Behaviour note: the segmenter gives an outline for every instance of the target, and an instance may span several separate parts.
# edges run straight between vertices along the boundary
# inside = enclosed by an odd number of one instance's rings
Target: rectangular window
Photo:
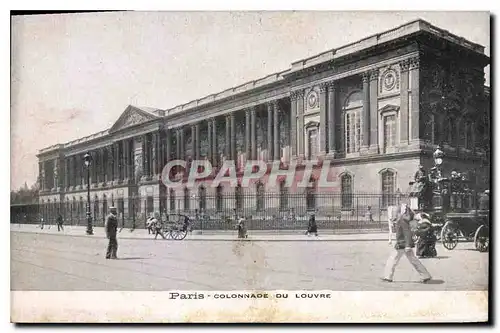
[[[360,146],[362,134],[361,131],[362,124],[360,111],[358,110],[354,111],[350,110],[345,115],[345,128],[344,132],[345,138],[345,147],[346,153],[354,153],[360,151]]]
[[[395,115],[389,115],[384,117],[384,152],[386,152],[388,147],[393,147],[395,146],[396,138],[396,119]]]
[[[312,129],[308,131],[308,159],[313,159],[317,156],[318,150],[318,130],[316,129]]]

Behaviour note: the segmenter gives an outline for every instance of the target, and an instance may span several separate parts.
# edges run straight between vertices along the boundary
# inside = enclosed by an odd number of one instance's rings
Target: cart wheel
[[[187,235],[187,230],[172,230],[172,237],[176,240],[183,240]]]
[[[474,241],[475,247],[478,251],[483,252],[487,252],[489,249],[489,231],[487,227],[483,225],[481,225],[477,230],[474,237]]]
[[[444,247],[449,250],[452,250],[457,246],[458,242],[458,237],[457,233],[453,230],[448,230],[444,235],[442,232],[441,240]]]
[[[444,242],[445,236],[448,232],[453,231],[454,231],[453,223],[450,221],[446,221],[446,222],[441,229],[440,235],[440,239]]]

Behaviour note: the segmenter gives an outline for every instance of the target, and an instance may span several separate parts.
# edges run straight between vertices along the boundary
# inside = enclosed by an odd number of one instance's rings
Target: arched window
[[[204,186],[200,186],[198,190],[199,202],[199,208],[200,212],[206,210],[206,189]]]
[[[353,205],[353,177],[349,174],[345,174],[341,176],[341,208],[344,209],[352,209]]]
[[[313,180],[311,185],[308,186],[306,190],[306,210],[309,211],[315,211],[316,209],[316,182]]]
[[[169,199],[170,203],[169,205],[170,207],[170,211],[175,211],[176,207],[176,200],[175,191],[172,189],[170,189],[169,192]]]
[[[257,211],[261,211],[264,210],[264,186],[263,184],[259,182],[256,186],[256,209]]]
[[[349,95],[346,99],[344,103],[344,127],[345,149],[346,153],[353,153],[358,152],[360,148],[361,138],[362,133],[361,131],[362,123],[361,118],[361,114],[363,103],[363,99],[361,91],[355,91]]]
[[[386,207],[395,204],[396,200],[395,189],[396,186],[395,181],[395,173],[390,170],[386,170],[381,173],[382,193],[382,207]]]
[[[286,181],[282,181],[280,182],[279,195],[280,195],[279,200],[280,198],[279,204],[280,210],[284,211],[288,209],[289,204],[288,203],[288,198],[289,194],[288,192],[288,188],[286,184]]]
[[[218,185],[216,189],[216,208],[217,212],[222,212],[223,208],[223,189],[221,185]]]
[[[184,210],[186,211],[190,210],[190,192],[188,188],[185,188],[184,191]]]
[[[243,208],[243,192],[242,188],[240,184],[239,183],[235,189],[235,208],[239,211],[241,211]]]

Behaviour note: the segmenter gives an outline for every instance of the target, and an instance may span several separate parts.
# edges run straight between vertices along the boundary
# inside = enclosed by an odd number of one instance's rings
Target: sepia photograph
[[[490,35],[491,13],[484,11],[282,11],[129,11],[38,13],[11,12],[10,191],[10,318],[13,323],[359,323],[489,322],[491,146]]]

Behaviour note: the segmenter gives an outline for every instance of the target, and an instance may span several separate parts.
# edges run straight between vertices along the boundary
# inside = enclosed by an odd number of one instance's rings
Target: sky
[[[29,186],[35,182],[38,174],[37,152],[44,147],[65,142],[109,128],[129,104],[166,109],[289,68],[292,62],[341,46],[419,18],[486,47],[485,54],[490,56],[490,18],[487,12],[338,12],[319,11],[289,12],[268,11],[259,12],[126,12],[17,16],[11,21],[11,189],[17,189],[26,182]],[[485,83],[489,86],[489,72]]]

